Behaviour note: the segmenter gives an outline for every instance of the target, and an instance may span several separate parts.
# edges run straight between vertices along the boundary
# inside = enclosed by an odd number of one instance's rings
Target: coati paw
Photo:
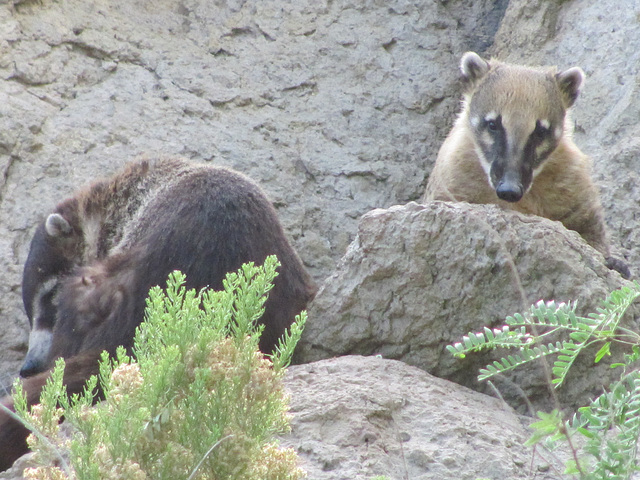
[[[605,260],[605,265],[610,269],[619,272],[621,276],[625,279],[631,279],[631,273],[629,268],[627,264],[623,261],[615,257],[607,257]]]

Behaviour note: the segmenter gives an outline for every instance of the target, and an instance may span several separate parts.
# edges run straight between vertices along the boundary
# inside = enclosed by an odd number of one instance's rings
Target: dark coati
[[[582,70],[576,67],[560,72],[547,68],[539,69],[502,63],[495,60],[486,61],[471,51],[462,56],[460,68],[467,87],[459,116],[439,152],[434,169],[430,176],[423,200],[463,201],[472,203],[495,204],[524,213],[533,214],[562,222],[566,228],[577,231],[588,243],[605,256],[608,266],[618,271],[627,279],[630,275],[628,268],[623,262],[611,256],[599,193],[591,178],[591,162],[572,141],[572,128],[567,112],[578,97],[584,78]]]
[[[281,263],[261,321],[265,326],[260,343],[262,352],[271,352],[286,329],[314,296],[316,288],[298,256],[287,240],[274,208],[260,188],[246,176],[225,168],[197,164],[176,158],[161,158],[134,162],[112,178],[94,183],[58,205],[36,230],[25,266],[23,278],[23,301],[32,329],[27,356],[20,374],[27,377],[49,369],[57,357],[65,357],[75,365],[73,380],[79,384],[83,371],[92,371],[93,366],[82,367],[77,359],[91,351],[97,360],[96,352],[105,350],[113,354],[118,345],[131,348],[136,327],[143,321],[145,302],[150,287],[165,284],[168,274],[176,269],[185,273],[188,287],[221,289],[224,275],[250,261],[261,264],[268,255],[275,254]],[[0,446],[5,441],[10,427],[0,422]],[[0,465],[10,462],[0,450]]]
[[[297,255],[287,240],[273,207],[260,188],[245,176],[225,168],[197,164],[178,159],[164,159],[135,161],[114,177],[93,184],[58,205],[38,228],[32,241],[23,276],[23,300],[32,328],[29,350],[21,374],[25,376],[45,370],[56,357],[69,357],[85,350],[104,349],[111,351],[119,345],[130,346],[135,329],[142,320],[146,296],[151,286],[164,284],[169,273],[177,269],[185,273],[189,287],[221,288],[224,275],[249,261],[262,263],[269,254],[276,254],[282,265],[261,320],[266,326],[260,345],[263,351],[270,352],[280,336],[315,293],[315,287]]]

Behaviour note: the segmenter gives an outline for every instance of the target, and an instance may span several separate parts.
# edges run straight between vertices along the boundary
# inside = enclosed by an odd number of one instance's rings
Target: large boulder
[[[286,379],[287,390],[291,393],[292,432],[284,438],[282,444],[295,447],[311,480],[368,480],[381,476],[391,479],[429,480],[436,479],[477,479],[481,478],[511,480],[530,478],[553,480],[562,478],[558,458],[538,447],[538,454],[522,444],[530,435],[526,422],[502,402],[430,375],[423,371],[399,362],[379,358],[353,356],[327,360],[289,368]],[[551,466],[541,458],[555,460]]]
[[[377,354],[420,367],[433,374],[482,391],[488,391],[485,383],[477,384],[477,373],[490,359],[485,355],[470,355],[463,361],[454,358],[445,348],[470,332],[481,331],[483,326],[495,327],[503,324],[506,316],[525,311],[538,300],[577,301],[579,313],[592,312],[611,291],[628,283],[617,273],[605,267],[603,258],[576,233],[566,229],[558,222],[505,210],[494,206],[433,202],[426,205],[412,204],[371,211],[361,219],[357,236],[336,270],[324,283],[309,310],[310,318],[297,352],[297,362],[308,362],[343,354]],[[504,396],[512,405],[524,409],[525,397],[537,408],[547,409],[555,406],[549,395],[542,369],[533,364],[498,382]],[[564,406],[584,404],[590,396],[600,391],[604,380],[612,375],[605,364],[593,368],[593,357],[585,356],[574,368],[571,378],[581,378],[579,382],[570,382],[559,391]]]

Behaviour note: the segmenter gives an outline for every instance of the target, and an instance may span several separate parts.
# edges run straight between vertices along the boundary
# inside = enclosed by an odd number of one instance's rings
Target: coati
[[[281,263],[260,322],[265,325],[259,348],[266,353],[271,352],[286,329],[314,296],[317,289],[298,256],[287,240],[274,208],[261,189],[247,177],[229,169],[194,163],[174,158],[137,160],[111,178],[93,183],[59,204],[38,227],[32,240],[23,275],[23,303],[32,328],[27,356],[21,371],[22,377],[37,376],[30,384],[36,389],[56,358],[63,357],[76,366],[71,374],[74,384],[80,384],[85,372],[93,371],[94,365],[82,365],[82,358],[97,363],[98,353],[105,350],[112,354],[119,345],[131,348],[136,327],[143,321],[146,297],[152,285],[165,285],[169,272],[180,270],[185,274],[188,288],[221,288],[225,274],[250,261],[261,264],[268,255],[275,254]],[[11,422],[0,415],[0,445],[21,440],[12,437]],[[0,466],[16,460],[4,458],[10,454],[0,451]],[[38,396],[28,391],[29,398]]]
[[[315,286],[296,253],[288,242],[272,205],[259,187],[245,176],[225,168],[193,163],[175,157],[136,161],[111,178],[94,183],[58,205],[38,227],[33,238],[23,274],[23,303],[32,328],[29,348],[21,373],[24,377],[45,370],[55,358],[72,356],[84,350],[103,349],[110,351],[119,345],[130,346],[135,328],[142,321],[146,295],[152,285],[164,285],[169,272],[177,269],[186,274],[188,287],[221,289],[225,273],[237,270],[244,262],[262,263],[269,254],[276,254],[282,265],[261,320],[266,326],[260,345],[263,351],[270,352],[284,331],[315,293]]]
[[[549,68],[533,68],[484,59],[472,51],[462,56],[460,67],[466,87],[459,116],[440,150],[422,201],[438,200],[500,205],[506,208],[559,221],[567,228],[578,232],[588,243],[605,256],[608,267],[617,270],[625,279],[630,277],[629,269],[621,260],[611,257],[599,193],[591,178],[591,162],[572,141],[572,127],[567,112],[577,99],[584,79],[584,72],[578,66],[559,72]]]

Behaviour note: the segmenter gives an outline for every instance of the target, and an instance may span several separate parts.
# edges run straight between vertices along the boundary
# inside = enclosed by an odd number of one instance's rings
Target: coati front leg
[[[622,277],[626,279],[631,279],[631,273],[627,264],[621,259],[611,256],[609,240],[602,207],[599,205],[594,208],[589,208],[585,207],[574,210],[568,218],[561,220],[565,227],[579,233],[590,245],[605,256],[605,264],[608,268],[619,272]]]

